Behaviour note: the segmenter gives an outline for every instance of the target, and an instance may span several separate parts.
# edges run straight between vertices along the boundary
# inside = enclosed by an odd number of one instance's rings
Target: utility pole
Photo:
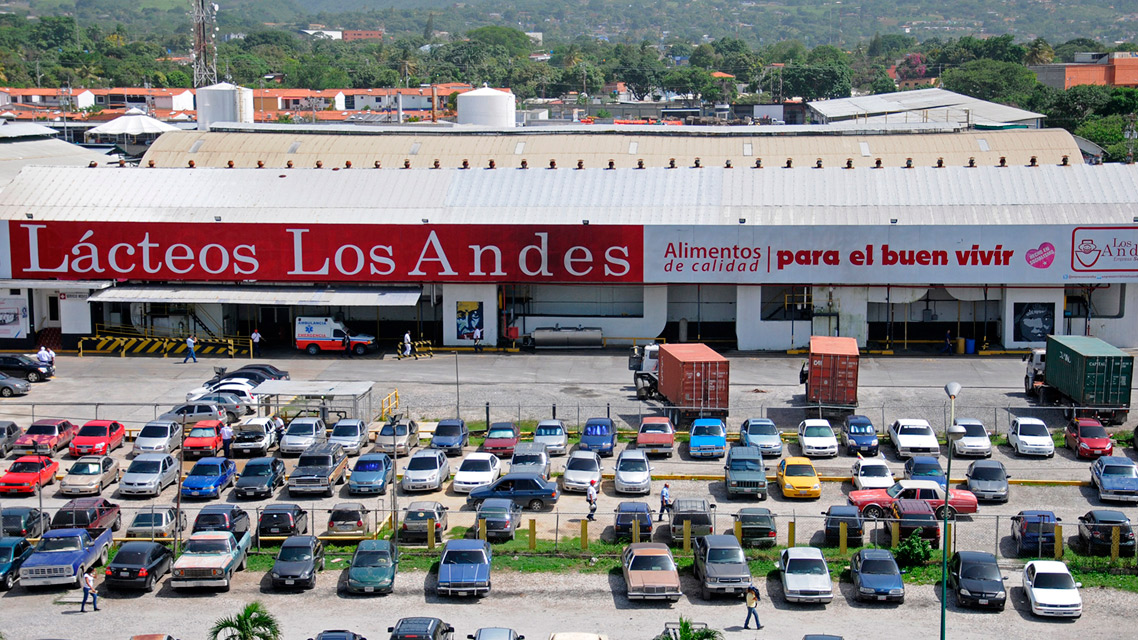
[[[1132,113],[1127,116],[1127,124],[1124,130],[1124,136],[1126,140],[1127,148],[1127,153],[1126,164],[1134,164],[1134,153],[1135,143],[1138,138],[1138,130],[1136,130],[1136,120],[1138,120],[1138,115]]]

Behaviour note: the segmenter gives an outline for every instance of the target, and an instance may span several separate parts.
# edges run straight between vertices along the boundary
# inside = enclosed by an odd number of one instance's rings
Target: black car
[[[840,525],[844,522],[846,526],[847,544],[851,546],[860,546],[864,538],[864,520],[857,507],[849,505],[834,505],[820,515],[826,516],[824,523],[824,534],[826,542],[830,544],[840,544]]]
[[[632,540],[633,522],[639,522],[639,533],[641,541],[650,541],[653,531],[653,522],[650,507],[647,503],[643,502],[624,501],[619,503],[615,511],[614,526],[614,539],[618,540],[626,538]]]
[[[314,588],[316,581],[316,572],[324,569],[324,547],[316,536],[291,536],[283,542],[277,556],[271,571],[272,586],[276,588],[291,587]]]
[[[1125,557],[1133,557],[1136,543],[1135,536],[1129,519],[1122,511],[1103,509],[1089,511],[1083,516],[1079,517],[1078,533],[1080,542],[1089,553],[1110,553],[1113,543],[1113,531],[1117,529],[1119,533],[1119,555]]]
[[[421,617],[401,618],[394,627],[388,627],[388,632],[392,634],[388,640],[452,640],[454,630],[452,626],[437,618]]]
[[[37,507],[3,507],[1,519],[3,528],[3,535],[10,536],[37,538],[50,528],[50,517],[46,512],[42,512]]]
[[[221,368],[215,367],[216,375],[205,384],[208,386],[220,380],[238,377],[244,377],[252,379],[251,375],[256,373],[260,377],[271,380],[290,380],[289,373],[270,364],[258,363],[252,363],[243,366],[231,372],[227,372],[226,368]],[[240,372],[248,372],[250,375],[246,375]]]
[[[251,521],[248,513],[236,505],[228,504],[213,504],[203,507],[194,521],[192,533],[203,531],[230,531],[239,541],[243,536],[248,534],[251,527]]]
[[[173,554],[169,548],[160,543],[145,541],[125,542],[119,549],[113,560],[105,569],[105,583],[109,589],[142,589],[148,592],[153,591],[154,586],[161,577],[170,571],[173,561]]]
[[[548,481],[536,474],[520,473],[510,473],[500,478],[493,483],[475,488],[467,495],[467,505],[476,506],[485,500],[493,498],[501,498],[510,499],[533,510],[540,510],[546,505],[551,505],[556,503],[559,497],[559,490],[556,482]]]
[[[54,375],[54,366],[46,365],[24,355],[0,354],[0,372],[18,378],[24,378],[33,383],[48,379]]]
[[[486,539],[499,539],[510,540],[514,539],[517,528],[520,524],[521,516],[521,507],[509,500],[503,499],[489,499],[479,505],[476,517],[477,521],[486,520]]]
[[[258,457],[248,461],[236,483],[234,494],[236,498],[266,498],[271,497],[276,489],[284,485],[286,470],[284,462],[280,459],[275,457]]]
[[[23,429],[11,421],[0,421],[0,457],[5,457],[15,445],[16,440],[23,434]]]
[[[984,552],[963,551],[953,554],[948,567],[948,587],[955,595],[955,600],[958,607],[973,607],[994,608],[1002,611],[1005,607],[1007,596],[1003,578],[995,554]]]
[[[364,636],[348,630],[323,630],[315,638],[311,638],[308,640],[367,640]]]
[[[307,511],[298,505],[289,503],[275,503],[267,506],[262,510],[258,524],[258,536],[263,537],[267,536],[274,537],[299,536],[307,533],[309,525]]]
[[[750,507],[741,509],[734,515],[734,521],[741,523],[742,538],[741,543],[744,547],[765,547],[774,546],[777,541],[777,526],[775,517],[768,508]]]

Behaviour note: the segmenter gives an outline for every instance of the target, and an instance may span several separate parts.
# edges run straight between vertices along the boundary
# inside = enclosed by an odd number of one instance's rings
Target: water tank
[[[515,126],[515,119],[516,103],[514,94],[507,90],[500,90],[485,87],[457,95],[457,124],[466,124],[500,128],[511,128]]]
[[[220,83],[196,90],[197,121],[199,130],[208,130],[210,123],[215,122],[238,122],[251,123],[253,119],[253,93],[251,89],[227,83]]]

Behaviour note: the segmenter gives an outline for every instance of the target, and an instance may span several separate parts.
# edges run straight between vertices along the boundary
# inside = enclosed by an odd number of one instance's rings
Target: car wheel
[[[703,600],[711,600],[711,593],[708,587],[705,584],[701,586],[701,596]]]
[[[37,371],[32,371],[27,374],[26,379],[31,383],[35,383],[41,380],[41,376]]]
[[[229,592],[230,590],[230,579],[227,575],[223,584],[220,589],[223,592]]]
[[[232,423],[237,422],[238,418],[234,412],[229,411],[225,413],[227,422]]]
[[[361,356],[366,355],[366,347],[362,344],[357,344],[353,350],[356,356]]]
[[[537,511],[542,509],[544,505],[543,501],[539,499],[533,499],[528,502],[528,507],[530,510]]]
[[[16,576],[14,572],[9,572],[5,578],[3,585],[3,590],[7,591],[12,589],[15,583]]]
[[[863,511],[863,515],[868,518],[881,519],[884,515],[884,510],[880,506],[876,505],[871,505],[866,507]]]
[[[944,506],[938,508],[936,512],[936,517],[940,520],[944,520],[946,512],[947,511],[948,518],[954,520],[956,517],[956,510],[950,507]]]
[[[153,592],[154,588],[154,576],[149,576],[144,586],[144,591],[148,593]]]
[[[0,396],[5,397],[10,397],[14,394],[13,390],[9,387],[5,386],[6,387],[0,387]]]
[[[311,344],[306,347],[306,352],[310,355],[318,355],[320,351],[320,347],[315,344]]]

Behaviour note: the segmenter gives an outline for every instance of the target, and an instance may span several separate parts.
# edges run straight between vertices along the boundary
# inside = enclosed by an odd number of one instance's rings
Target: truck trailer
[[[1123,424],[1129,412],[1134,362],[1135,358],[1097,338],[1082,336],[1048,335],[1045,349],[1034,349],[1023,358],[1026,363],[1024,384],[1026,395],[1035,398],[1041,406],[1065,406],[1064,417],[1095,417],[1105,424]]]
[[[800,374],[800,382],[806,384],[805,395],[807,404],[818,408],[820,412],[849,413],[858,406],[858,392],[859,350],[856,340],[851,337],[812,336],[810,340],[810,349],[808,359],[803,365]]]
[[[629,359],[629,368],[634,372],[634,380],[638,400],[656,399],[664,403],[666,416],[678,427],[687,425],[696,418],[718,418],[725,421],[729,412],[729,360],[705,345],[701,343],[650,345],[643,347],[634,347]]]

